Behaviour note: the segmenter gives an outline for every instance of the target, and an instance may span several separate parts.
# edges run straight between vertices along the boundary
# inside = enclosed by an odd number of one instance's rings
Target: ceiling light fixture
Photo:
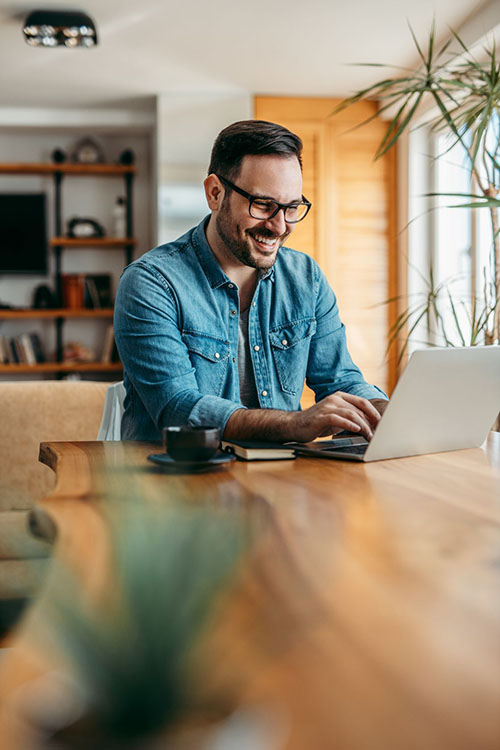
[[[70,48],[78,47],[89,48],[97,45],[98,41],[96,28],[92,19],[86,14],[80,11],[34,10],[27,16],[23,30],[26,42],[31,46],[48,47],[64,46]]]

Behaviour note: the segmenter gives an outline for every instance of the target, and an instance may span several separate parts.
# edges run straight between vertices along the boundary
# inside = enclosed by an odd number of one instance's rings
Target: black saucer
[[[151,454],[147,457],[149,461],[154,463],[170,473],[200,473],[209,471],[221,465],[232,462],[236,460],[236,456],[219,450],[218,453],[210,459],[203,461],[176,461],[165,453],[155,454]]]

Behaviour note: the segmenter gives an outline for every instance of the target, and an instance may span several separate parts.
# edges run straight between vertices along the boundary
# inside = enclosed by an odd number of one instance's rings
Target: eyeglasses
[[[240,188],[233,183],[223,177],[218,176],[221,182],[227,187],[248,199],[249,203],[249,215],[253,218],[263,220],[268,220],[274,218],[282,208],[285,222],[290,223],[297,223],[303,220],[311,208],[312,204],[303,196],[301,202],[294,202],[287,204],[283,204],[271,199],[253,195]]]

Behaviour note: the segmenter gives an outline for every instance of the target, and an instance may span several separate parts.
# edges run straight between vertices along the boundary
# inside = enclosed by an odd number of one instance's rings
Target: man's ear
[[[205,193],[208,205],[211,211],[217,211],[220,209],[224,196],[224,188],[218,177],[212,173],[204,180],[204,185]]]

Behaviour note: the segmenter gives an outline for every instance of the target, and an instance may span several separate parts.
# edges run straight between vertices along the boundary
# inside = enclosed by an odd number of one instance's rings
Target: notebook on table
[[[500,346],[439,348],[416,351],[412,355],[370,442],[342,447],[321,442],[304,444],[296,448],[296,454],[355,461],[372,461],[478,447],[483,443],[500,410]]]
[[[261,460],[284,460],[297,458],[293,447],[286,444],[272,442],[258,441],[246,441],[222,440],[221,445],[222,450],[235,455],[242,460],[248,461]]]

